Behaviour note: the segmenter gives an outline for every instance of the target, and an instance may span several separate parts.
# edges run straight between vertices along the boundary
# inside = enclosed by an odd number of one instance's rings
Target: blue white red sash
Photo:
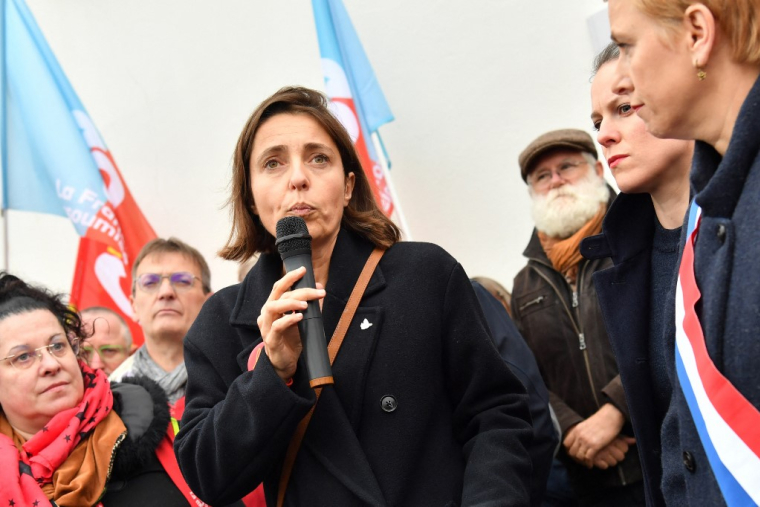
[[[694,247],[701,218],[701,209],[694,201],[690,207],[686,243],[679,270],[676,298],[676,368],[681,387],[712,469],[728,506],[760,505],[760,413],[721,373],[709,357],[702,329],[694,307],[701,296],[696,282],[694,268]]]

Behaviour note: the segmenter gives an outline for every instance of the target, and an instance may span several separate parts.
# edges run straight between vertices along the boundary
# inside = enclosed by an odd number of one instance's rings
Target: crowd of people
[[[240,283],[213,293],[208,264],[196,249],[173,237],[146,243],[133,264],[131,304],[145,342],[136,348],[128,325],[118,313],[102,306],[75,311],[59,296],[7,273],[0,274],[0,501],[10,506],[228,505],[243,506],[465,505],[572,506],[754,505],[760,503],[759,385],[753,362],[760,351],[756,272],[760,237],[755,223],[760,183],[760,7],[755,0],[608,0],[613,42],[593,61],[590,119],[619,195],[606,183],[598,146],[585,130],[567,129],[544,132],[522,150],[516,165],[529,193],[534,226],[511,293],[489,277],[468,278],[460,263],[436,245],[401,241],[400,231],[379,209],[350,137],[319,92],[301,87],[284,87],[260,104],[245,124],[235,150],[231,190],[232,232],[220,256],[241,262]],[[289,215],[304,218],[310,238],[314,287],[293,288],[307,270],[285,270],[276,243],[278,220]],[[304,365],[301,327],[309,302],[320,307],[334,381],[315,386]]]

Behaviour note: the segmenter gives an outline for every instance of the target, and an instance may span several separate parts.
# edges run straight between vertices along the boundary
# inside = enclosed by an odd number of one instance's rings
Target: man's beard
[[[551,190],[546,195],[538,195],[530,188],[530,193],[532,198],[531,211],[534,222],[537,229],[550,237],[564,239],[574,234],[598,213],[601,205],[607,202],[609,198],[609,191],[603,178],[594,171],[592,166],[585,177],[573,184],[566,184]]]

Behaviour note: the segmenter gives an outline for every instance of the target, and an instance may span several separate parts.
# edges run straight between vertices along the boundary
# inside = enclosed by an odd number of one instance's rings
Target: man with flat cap
[[[550,402],[560,423],[562,447],[559,457],[567,468],[571,483],[581,505],[617,506],[644,505],[642,475],[617,366],[605,329],[592,278],[593,273],[611,266],[611,259],[588,261],[580,255],[580,243],[583,238],[600,233],[604,215],[615,194],[603,179],[603,169],[591,136],[582,130],[566,129],[545,133],[533,141],[518,157],[523,180],[527,183],[535,228],[524,254],[529,261],[514,279],[512,306],[514,319],[535,356],[550,394]]]

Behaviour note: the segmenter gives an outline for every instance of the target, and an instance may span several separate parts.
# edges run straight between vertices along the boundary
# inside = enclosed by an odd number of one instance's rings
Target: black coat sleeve
[[[253,371],[243,371],[236,358],[243,350],[240,333],[256,334],[255,329],[235,330],[228,324],[232,303],[219,293],[206,303],[185,339],[185,363],[188,371],[187,404],[175,443],[175,450],[181,470],[189,486],[204,501],[212,505],[224,505],[246,496],[270,474],[279,470],[283,455],[298,423],[306,414],[315,401],[313,391],[297,381],[291,389],[278,377],[266,355],[262,353]],[[248,338],[252,345],[260,341],[261,337]]]
[[[455,434],[462,443],[466,465],[463,484],[462,505],[530,505],[529,487],[531,474],[531,461],[527,451],[532,438],[532,432],[525,388],[506,366],[492,343],[484,316],[470,282],[461,266],[457,263],[450,274],[444,302],[443,345],[447,384],[453,408],[453,422]]]

